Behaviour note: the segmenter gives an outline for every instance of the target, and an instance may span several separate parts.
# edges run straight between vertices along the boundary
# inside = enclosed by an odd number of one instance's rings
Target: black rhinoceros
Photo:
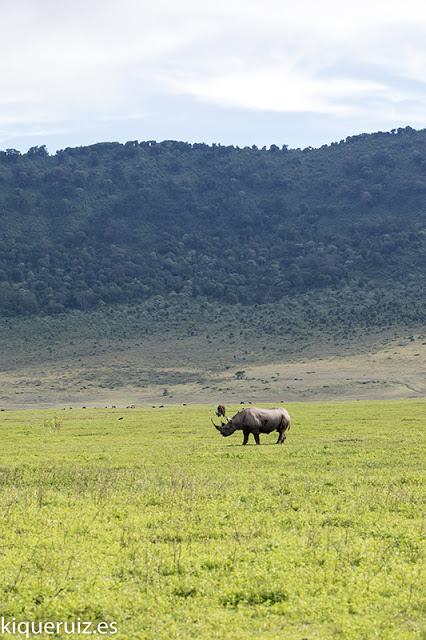
[[[212,421],[216,429],[220,432],[222,436],[230,436],[237,430],[242,430],[244,435],[242,444],[246,445],[250,434],[253,434],[256,444],[260,444],[259,437],[260,433],[268,434],[274,431],[278,432],[277,444],[283,444],[286,438],[286,432],[290,429],[291,419],[287,410],[283,408],[267,409],[252,407],[240,411],[225,423],[223,421],[220,426],[216,424]]]

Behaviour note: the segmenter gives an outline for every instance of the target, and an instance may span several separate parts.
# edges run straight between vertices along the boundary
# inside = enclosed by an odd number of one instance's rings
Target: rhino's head
[[[232,419],[227,422],[227,423],[223,422],[222,421],[220,426],[215,424],[212,419],[212,422],[216,429],[220,432],[222,436],[226,437],[232,435],[238,427],[233,423]]]

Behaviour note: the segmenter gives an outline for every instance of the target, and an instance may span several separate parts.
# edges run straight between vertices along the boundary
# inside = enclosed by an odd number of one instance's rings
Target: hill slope
[[[342,310],[332,306],[333,300],[314,299],[308,307],[304,295],[283,302],[260,306],[249,310],[241,305],[224,305],[195,301],[152,301],[91,311],[73,311],[55,316],[0,319],[0,408],[57,406],[68,407],[154,404],[159,405],[182,403],[279,402],[293,400],[322,400],[358,398],[412,398],[426,395],[426,334],[423,327],[415,327],[407,314],[398,315],[399,324],[385,328],[374,327],[375,298],[371,298],[371,306],[363,305],[363,318],[355,309],[360,300],[342,301]],[[410,331],[400,325],[411,322]]]
[[[11,149],[0,153],[0,315],[59,313],[71,308],[85,310],[113,303],[132,303],[155,297],[201,298],[222,303],[263,304],[304,296],[309,307],[310,296],[328,292],[323,297],[350,300],[353,295],[361,301],[375,295],[382,305],[375,323],[395,322],[395,307],[409,308],[414,324],[424,320],[420,302],[425,272],[426,132],[407,128],[388,133],[356,136],[320,149],[291,150],[223,147],[179,142],[106,143],[60,151],[49,157],[44,147],[35,147],[23,156]]]

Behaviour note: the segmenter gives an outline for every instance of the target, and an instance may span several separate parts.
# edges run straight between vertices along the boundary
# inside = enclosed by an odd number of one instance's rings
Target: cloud
[[[359,0],[355,3],[344,3],[333,0],[300,0],[296,3],[285,0],[218,0],[214,2],[158,0],[154,3],[143,0],[77,0],[61,2],[54,0],[23,0],[18,3],[3,2],[0,32],[0,77],[2,92],[0,103],[0,140],[10,140],[18,128],[21,136],[38,131],[63,131],[90,128],[92,122],[114,122],[152,118],[150,103],[161,98],[173,113],[178,97],[190,97],[201,113],[203,105],[269,113],[311,113],[353,119],[355,129],[372,117],[385,125],[397,121],[426,126],[426,88],[424,77],[426,58],[426,7],[419,0],[395,1]]]
[[[395,2],[370,2],[344,3],[331,1],[311,2],[302,0],[283,11],[283,3],[267,0],[249,8],[236,23],[217,34],[214,46],[205,46],[202,57],[193,57],[190,64],[184,59],[177,62],[170,73],[162,77],[173,92],[188,93],[202,101],[228,106],[266,111],[327,113],[336,116],[363,117],[372,113],[386,122],[399,118],[414,118],[415,122],[426,123],[426,119],[422,111],[426,105],[426,88],[423,71],[426,60],[426,9],[421,2],[410,2],[404,6]],[[408,101],[411,106],[409,113],[405,111]]]
[[[387,88],[379,83],[360,79],[331,78],[326,82],[316,76],[309,68],[284,65],[274,67],[268,66],[255,68],[247,67],[242,69],[227,71],[215,77],[205,78],[201,73],[199,78],[178,80],[169,79],[169,85],[179,92],[189,93],[200,99],[223,105],[265,111],[330,113],[347,116],[359,113],[359,107],[351,103],[351,99],[374,94],[384,94]],[[342,98],[348,99],[345,103]]]

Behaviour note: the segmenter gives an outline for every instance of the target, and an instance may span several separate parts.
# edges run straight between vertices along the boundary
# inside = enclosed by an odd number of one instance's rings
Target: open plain
[[[285,446],[274,446],[275,435],[261,437],[261,446],[241,446],[241,434],[222,439],[210,424],[213,405],[175,406],[160,408],[1,411],[0,416],[0,485],[2,560],[0,570],[2,614],[6,619],[116,621],[118,629],[117,638],[137,640],[244,640],[252,638],[299,640],[361,639],[400,640],[424,638],[424,591],[422,586],[424,510],[425,400],[411,400],[287,403],[294,421]]]

